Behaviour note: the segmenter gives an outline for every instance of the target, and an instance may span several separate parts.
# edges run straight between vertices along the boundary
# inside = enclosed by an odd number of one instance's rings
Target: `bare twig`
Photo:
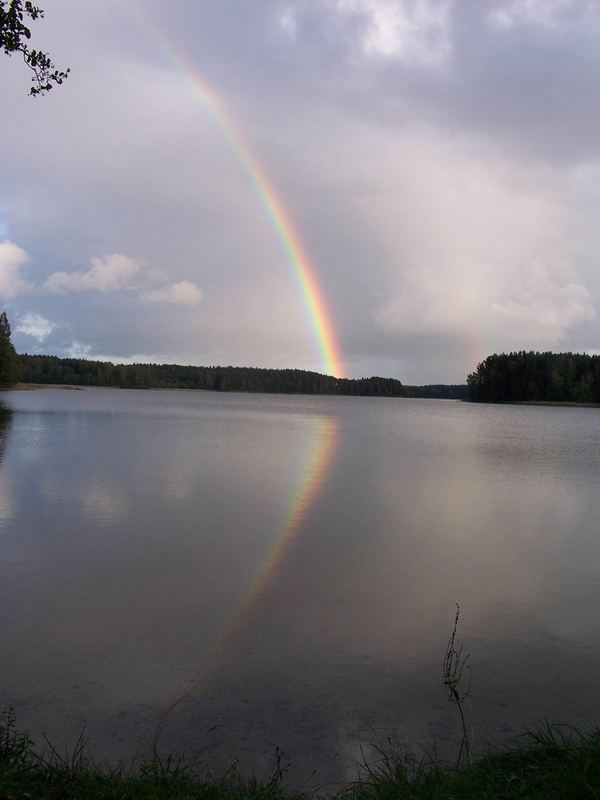
[[[471,686],[471,668],[468,662],[471,654],[463,654],[463,647],[462,643],[457,650],[455,642],[460,614],[460,606],[456,603],[456,612],[452,632],[445,653],[442,666],[444,685],[447,691],[449,701],[455,704],[460,716],[462,731],[462,736],[456,766],[460,766],[464,753],[467,764],[470,760],[471,754],[471,745],[466,725],[463,704],[469,694]],[[466,672],[468,677],[466,688],[460,687]]]

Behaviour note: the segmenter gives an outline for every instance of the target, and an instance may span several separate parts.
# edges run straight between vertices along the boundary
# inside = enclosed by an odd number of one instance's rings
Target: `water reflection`
[[[0,402],[0,464],[3,460],[8,436],[12,422],[13,412],[1,399]]]
[[[239,610],[231,624],[231,633],[243,622],[244,617],[267,588],[280,567],[289,549],[324,489],[335,459],[338,445],[339,425],[334,418],[320,418],[314,421],[305,462],[300,471],[300,477],[291,494],[289,509],[261,564],[250,580]]]
[[[13,507],[12,492],[8,476],[3,466],[4,457],[10,429],[12,424],[12,411],[0,400],[0,525],[6,523],[12,515],[13,511]]]
[[[220,630],[212,638],[203,656],[203,663],[188,682],[187,687],[168,704],[168,712],[172,711],[183,701],[193,695],[197,696],[203,689],[210,676],[222,661],[227,659],[227,645],[244,624],[257,602],[268,589],[271,582],[278,572],[286,556],[324,489],[335,459],[339,442],[339,423],[334,417],[311,418],[311,429],[305,446],[306,450],[303,461],[298,467],[298,476],[294,479],[289,502],[283,521],[275,531],[259,564],[247,582],[236,609]]]
[[[10,488],[0,540],[0,639],[7,657],[0,665],[1,701],[17,704],[25,728],[61,741],[87,724],[97,757],[126,758],[145,746],[169,706],[162,742],[165,750],[205,753],[204,761],[219,770],[239,756],[247,772],[270,775],[273,747],[284,747],[298,767],[299,782],[317,766],[320,779],[356,776],[353,758],[377,730],[424,744],[455,740],[455,719],[441,686],[440,664],[456,600],[462,605],[461,633],[473,658],[474,680],[469,710],[478,741],[504,738],[543,716],[579,723],[581,713],[600,719],[599,518],[600,431],[595,410],[516,407],[477,407],[460,403],[343,398],[253,396],[90,389],[77,392],[12,392],[7,400],[14,408],[0,480]]]
[[[82,496],[83,514],[91,520],[96,520],[101,523],[113,525],[117,522],[124,520],[128,507],[126,495],[120,487],[112,485],[108,481],[98,480],[90,483]]]

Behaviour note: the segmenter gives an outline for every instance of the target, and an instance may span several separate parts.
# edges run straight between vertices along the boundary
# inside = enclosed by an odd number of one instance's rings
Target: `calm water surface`
[[[457,601],[462,609],[459,636],[470,653],[474,679],[466,707],[476,746],[507,739],[541,717],[583,725],[600,722],[600,411],[593,409],[472,405],[449,401],[217,394],[195,391],[49,390],[2,393],[1,398],[14,412],[1,421],[0,510],[0,705],[15,705],[21,724],[61,745],[77,736],[84,723],[93,753],[102,758],[143,757],[160,722],[162,750],[184,751],[221,770],[236,756],[244,770],[270,776],[275,747],[283,748],[293,766],[287,776],[293,785],[324,784],[354,778],[361,749],[380,736],[421,746],[450,747],[458,732],[456,716],[443,691],[440,666]]]

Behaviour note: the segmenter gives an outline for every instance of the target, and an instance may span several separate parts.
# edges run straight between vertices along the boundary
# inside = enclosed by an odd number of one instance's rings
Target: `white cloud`
[[[501,28],[511,29],[521,25],[536,25],[546,27],[554,27],[559,23],[561,13],[575,6],[573,0],[514,0],[493,10],[490,15],[491,21]],[[582,4],[577,0],[578,5]]]
[[[156,288],[151,288],[163,273],[145,268],[136,260],[123,254],[115,253],[100,258],[94,257],[90,259],[91,266],[90,270],[70,272],[61,271],[51,274],[45,282],[43,287],[48,293],[59,294],[91,292],[112,293],[119,291],[134,291],[139,301],[149,303],[165,303],[179,305],[195,306],[201,301],[202,290],[194,283],[185,280]]]
[[[335,0],[335,6],[343,13],[363,16],[368,21],[362,41],[362,47],[365,54],[386,57],[432,65],[439,64],[449,55],[451,49],[450,28],[450,0]]]
[[[44,287],[49,293],[77,293],[98,291],[104,293],[109,293],[124,289],[134,288],[141,269],[140,264],[134,259],[118,253],[113,253],[102,258],[94,257],[90,259],[91,266],[90,270],[70,272],[62,271],[52,273],[45,282]]]
[[[33,337],[41,343],[59,326],[37,313],[27,313],[19,318],[16,327],[16,331]]]
[[[72,340],[70,346],[65,350],[66,357],[86,359],[91,357],[92,346],[80,342],[76,340]]]
[[[290,7],[284,10],[279,17],[279,24],[282,30],[291,37],[295,36],[297,29],[297,17],[294,9]]]
[[[188,281],[181,281],[159,289],[144,292],[140,295],[140,299],[144,302],[153,303],[165,303],[192,306],[198,305],[202,297],[202,290],[195,284]]]
[[[19,272],[22,266],[28,262],[29,258],[25,250],[8,240],[4,240],[0,245],[0,298],[5,299],[11,299],[27,291],[30,287],[28,283],[21,278]]]

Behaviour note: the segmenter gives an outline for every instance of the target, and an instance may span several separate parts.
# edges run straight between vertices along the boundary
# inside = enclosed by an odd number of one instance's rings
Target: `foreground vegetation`
[[[600,797],[600,731],[585,734],[562,727],[548,725],[523,737],[518,746],[503,752],[492,752],[459,769],[448,768],[439,763],[420,762],[380,750],[380,761],[374,766],[362,765],[358,781],[332,795],[339,800],[519,800],[585,800]],[[88,759],[80,742],[69,756],[62,756],[54,750],[43,756],[37,755],[28,736],[17,731],[12,710],[0,715],[0,798],[80,798],[84,800],[152,800],[183,798],[208,800],[299,800],[309,795],[285,789],[285,770],[277,768],[271,778],[262,782],[255,779],[243,780],[233,769],[219,779],[173,758],[162,759],[157,755],[134,772],[122,766],[114,768],[98,766]]]

